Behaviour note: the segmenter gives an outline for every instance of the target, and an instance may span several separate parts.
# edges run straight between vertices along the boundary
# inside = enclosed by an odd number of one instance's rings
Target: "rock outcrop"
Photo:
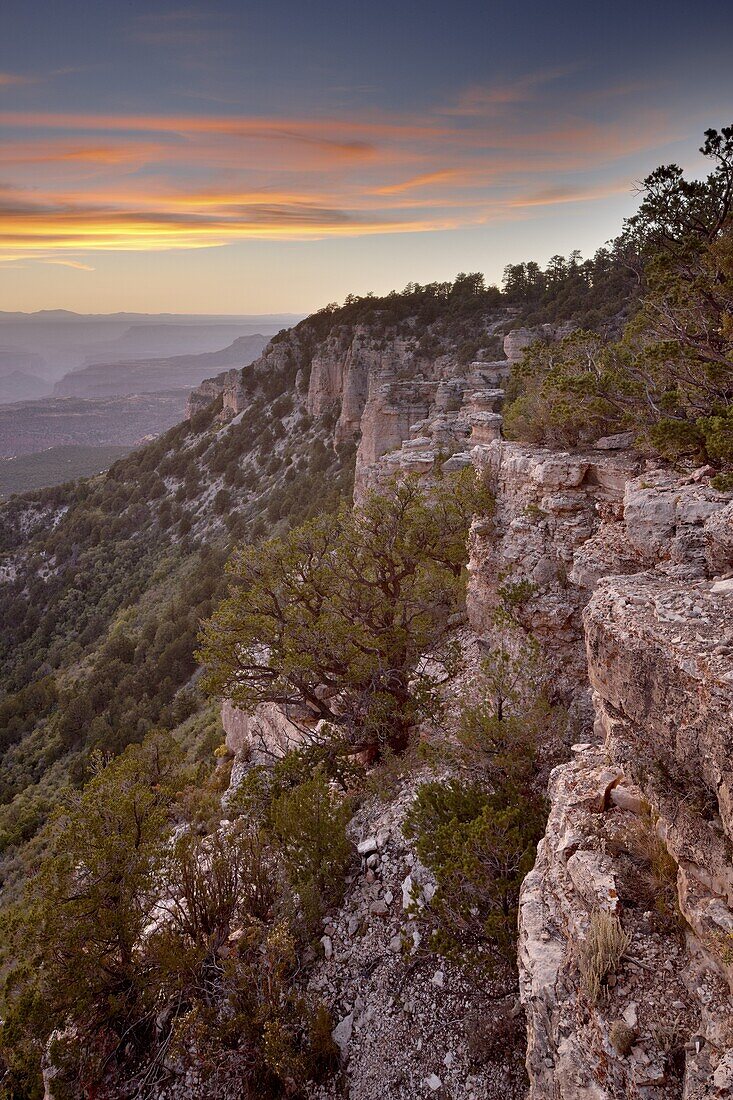
[[[523,886],[520,922],[520,981],[528,1025],[528,1064],[531,1100],[620,1100],[624,1098],[705,1100],[733,1094],[733,1036],[730,993],[733,986],[733,727],[733,503],[711,488],[704,471],[685,479],[661,469],[639,470],[639,459],[620,448],[568,455],[499,442],[473,449],[473,461],[491,477],[498,502],[493,520],[473,530],[469,613],[478,632],[496,639],[495,613],[509,585],[525,584],[514,614],[548,659],[555,695],[570,708],[577,743],[569,761],[554,770],[550,786],[550,817],[534,869]],[[630,943],[597,1003],[591,996],[583,961],[594,913],[617,912]]]
[[[247,408],[250,399],[247,378],[253,374],[259,378],[291,372],[297,393],[304,396],[305,409],[312,417],[335,416],[334,445],[357,441],[355,499],[397,471],[415,471],[426,475],[448,461],[447,470],[470,464],[469,446],[499,438],[503,389],[511,364],[507,359],[463,362],[456,357],[454,341],[437,341],[433,350],[427,352],[416,335],[382,338],[371,325],[339,326],[315,342],[297,328],[268,346],[261,357],[243,371],[229,370],[205,382],[191,392],[188,409],[191,416],[222,397],[222,420],[231,419]],[[487,322],[487,333],[494,339],[494,330],[507,321],[502,313]],[[517,335],[506,336],[510,351],[516,347]]]

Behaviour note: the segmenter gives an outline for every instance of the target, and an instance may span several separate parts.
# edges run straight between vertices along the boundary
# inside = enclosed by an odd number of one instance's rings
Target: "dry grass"
[[[609,975],[616,972],[623,956],[630,946],[630,936],[622,927],[620,919],[617,915],[603,910],[597,910],[592,913],[588,934],[584,942],[580,945],[579,958],[581,978],[591,1003],[596,1004],[600,998]]]

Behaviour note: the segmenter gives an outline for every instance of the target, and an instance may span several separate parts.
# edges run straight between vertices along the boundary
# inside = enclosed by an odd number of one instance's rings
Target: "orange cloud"
[[[33,82],[33,78],[19,74],[17,74],[6,72],[0,72],[0,87],[5,86],[22,86]]]
[[[579,202],[594,201],[630,192],[634,182],[630,179],[609,185],[598,185],[597,187],[584,189],[575,187],[557,187],[548,189],[532,195],[516,196],[509,201],[509,206],[513,208],[527,208]]]
[[[301,240],[389,233],[424,232],[486,224],[497,219],[528,217],[532,209],[559,203],[599,200],[620,192],[627,184],[600,184],[594,175],[629,156],[678,136],[665,115],[635,112],[603,122],[581,117],[543,117],[541,86],[565,75],[560,70],[523,78],[503,87],[470,90],[454,104],[419,117],[396,113],[323,118],[285,118],[214,114],[193,116],[0,111],[0,121],[10,132],[0,149],[0,248],[3,262],[33,255],[46,258],[107,250],[140,251],[214,247],[245,239]],[[515,106],[533,103],[522,126],[515,123]]]
[[[391,195],[403,193],[434,184],[455,181],[461,173],[451,169],[444,170],[427,173],[393,184],[380,187],[376,189],[375,194],[382,195]]]
[[[95,271],[94,267],[88,264],[77,261],[66,259],[44,259],[39,261],[45,264],[49,264],[68,267],[76,270],[87,271]]]

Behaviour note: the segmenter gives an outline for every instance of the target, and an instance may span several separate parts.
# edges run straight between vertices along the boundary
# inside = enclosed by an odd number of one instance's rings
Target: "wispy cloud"
[[[43,259],[38,262],[54,265],[63,266],[77,270],[90,272],[95,270],[95,268],[89,264],[67,259]]]
[[[540,90],[553,83],[569,76],[578,70],[578,65],[569,65],[525,74],[515,79],[486,85],[474,85],[464,90],[454,102],[442,108],[439,113],[451,116],[475,118],[499,113],[509,107],[536,102],[540,94]]]
[[[432,185],[454,182],[459,178],[461,172],[451,169],[446,169],[438,171],[426,173],[403,180],[399,182],[379,187],[375,190],[375,194],[387,196],[409,192]]]
[[[552,187],[533,194],[518,195],[509,200],[509,208],[526,208],[548,206],[562,204],[595,201],[617,195],[631,193],[634,181],[630,179],[625,179],[619,182],[602,184],[592,187],[584,188],[572,186],[564,186]]]
[[[149,250],[216,247],[247,238],[302,240],[387,233],[424,232],[481,225],[503,218],[529,218],[543,206],[598,201],[627,188],[628,159],[684,135],[682,125],[661,112],[641,112],[621,96],[609,96],[616,107],[602,120],[594,113],[558,111],[545,104],[546,90],[561,82],[569,71],[556,69],[481,89],[476,87],[419,115],[396,112],[270,117],[225,113],[186,114],[1,111],[0,122],[8,131],[0,155],[5,185],[0,190],[0,248],[5,259],[33,254],[61,258],[104,250]],[[183,8],[163,19],[164,26],[199,26],[197,12]]]
[[[0,87],[19,86],[30,84],[35,82],[35,78],[25,75],[7,72],[0,72]]]

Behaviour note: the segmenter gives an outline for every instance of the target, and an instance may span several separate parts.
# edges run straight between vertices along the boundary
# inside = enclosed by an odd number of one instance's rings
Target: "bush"
[[[428,912],[422,916],[431,926],[432,942],[435,949],[450,956],[469,957],[485,965],[496,951],[507,960],[513,959],[515,953],[518,898],[522,881],[534,863],[536,844],[544,828],[545,812],[541,799],[529,803],[519,798],[517,791],[509,787],[497,793],[487,793],[484,783],[467,784],[460,780],[424,783],[418,791],[405,823],[406,836],[415,838],[418,857],[433,873],[438,887]]]
[[[328,906],[339,901],[343,893],[345,873],[353,854],[353,848],[344,831],[352,812],[348,803],[336,798],[324,773],[319,769],[311,779],[283,792],[272,804],[273,829],[285,858],[286,873],[295,892],[308,927],[314,929]]]
[[[636,1039],[636,1032],[622,1020],[615,1020],[612,1024],[609,1033],[609,1037],[612,1045],[620,1055],[625,1056],[629,1054],[633,1046]]]
[[[174,1057],[215,1094],[235,1072],[244,1096],[275,1097],[333,1069],[337,1063],[327,1011],[304,995],[298,983],[306,925],[292,910],[292,887],[312,920],[322,902],[337,898],[351,850],[343,832],[348,813],[321,772],[270,799],[271,830],[248,818],[200,835],[211,816],[217,791],[203,783],[200,770],[188,767],[171,739],[155,735],[103,768],[47,829],[40,870],[5,928],[18,960],[5,977],[5,1018],[0,1029],[0,1066],[5,1096],[41,1097],[41,1059],[54,1028],[54,1094],[60,1097],[99,1094],[120,1081],[146,1096],[160,1075],[164,1055]]]

